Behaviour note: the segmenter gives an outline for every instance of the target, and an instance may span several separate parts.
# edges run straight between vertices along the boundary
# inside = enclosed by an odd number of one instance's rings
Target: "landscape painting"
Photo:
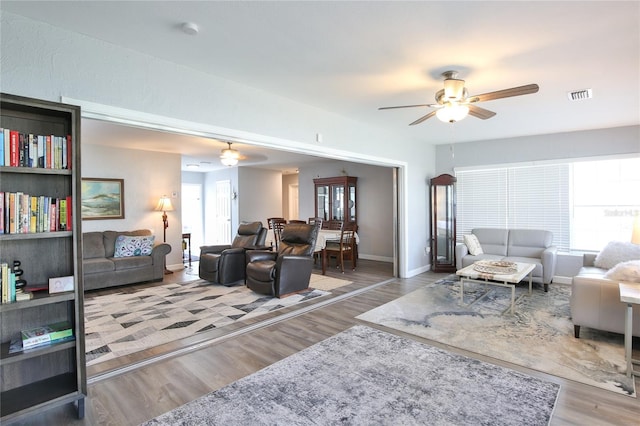
[[[82,184],[81,207],[83,220],[112,219],[124,219],[124,179],[82,178]]]

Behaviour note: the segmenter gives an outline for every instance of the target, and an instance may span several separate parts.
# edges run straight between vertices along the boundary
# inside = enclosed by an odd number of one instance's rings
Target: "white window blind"
[[[468,170],[456,172],[457,182],[457,222],[458,240],[462,242],[462,236],[471,232],[472,228],[483,227],[515,228],[526,229],[543,229],[551,231],[554,236],[554,244],[561,250],[569,250],[570,242],[569,164],[552,164],[546,165],[515,167],[485,170]]]

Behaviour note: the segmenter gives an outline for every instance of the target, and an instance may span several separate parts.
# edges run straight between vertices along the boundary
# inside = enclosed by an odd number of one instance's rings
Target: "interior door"
[[[196,184],[184,183],[182,186],[182,200],[181,204],[182,226],[182,233],[191,233],[191,242],[192,254],[198,252],[193,248],[197,248],[203,245],[204,238],[203,213],[202,184]]]
[[[299,184],[290,184],[288,189],[288,219],[299,219]]]
[[[232,233],[231,226],[231,180],[224,180],[222,181],[216,181],[216,198],[215,233],[215,244],[231,244]]]

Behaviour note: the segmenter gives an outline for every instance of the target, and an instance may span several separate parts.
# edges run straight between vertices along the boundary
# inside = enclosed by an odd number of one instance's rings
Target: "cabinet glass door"
[[[431,213],[432,217],[431,230],[432,268],[434,272],[455,272],[456,213],[455,177],[446,174],[437,177],[431,180]]]
[[[316,204],[317,208],[316,217],[324,218],[322,219],[326,220],[324,221],[329,220],[329,185],[317,186],[317,202]]]
[[[344,185],[332,185],[332,220],[344,220],[344,202],[345,190]]]
[[[348,200],[347,204],[349,221],[354,222],[356,222],[356,189],[355,185],[349,185]]]

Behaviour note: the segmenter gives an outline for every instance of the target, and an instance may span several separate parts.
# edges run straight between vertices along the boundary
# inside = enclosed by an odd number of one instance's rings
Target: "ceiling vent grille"
[[[579,90],[568,92],[567,95],[569,100],[574,101],[589,99],[593,98],[592,89],[582,89],[584,90]]]

